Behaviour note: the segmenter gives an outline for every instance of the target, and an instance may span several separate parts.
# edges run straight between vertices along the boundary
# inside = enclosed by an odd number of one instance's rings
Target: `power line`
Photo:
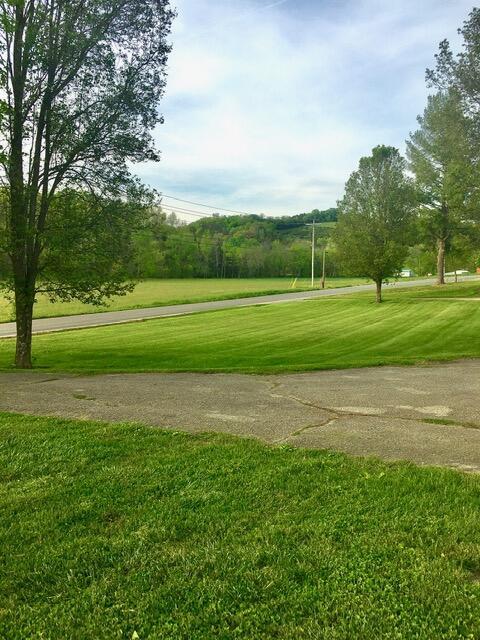
[[[213,210],[223,211],[243,215],[260,215],[258,214],[253,214],[248,212],[228,209],[224,208],[196,202],[172,196],[166,194],[162,194],[162,197],[197,206],[199,206]]]
[[[213,217],[213,214],[206,213],[202,213],[186,209],[166,204],[168,205],[161,204],[162,211],[163,210],[167,209],[174,213],[179,213],[181,214],[195,216],[201,218]]]
[[[237,210],[233,210],[221,207],[203,203],[182,199],[177,197],[162,193],[162,198],[166,198],[175,200],[180,202],[202,207],[209,209],[214,212],[220,211],[242,215],[261,217],[275,217],[273,216],[266,216],[266,214],[262,214],[243,211]],[[284,217],[290,217],[296,215],[302,215],[300,214],[283,214],[280,216],[274,216],[279,218]],[[192,212],[192,209],[183,209],[183,210]],[[199,214],[199,212],[193,211],[193,213]],[[175,208],[182,209],[181,207],[177,207]],[[167,206],[173,206],[167,204]]]
[[[161,203],[160,205],[162,209],[170,213],[177,213],[181,215],[188,215],[200,218],[207,218],[216,217],[215,212],[209,213],[203,213],[174,205],[165,204]],[[303,226],[306,224],[302,222],[284,222],[282,221],[285,226],[282,228],[285,229],[292,228],[296,226]],[[275,222],[276,218],[267,218],[262,219],[268,222],[269,221]],[[250,215],[257,215],[255,214],[247,214]]]

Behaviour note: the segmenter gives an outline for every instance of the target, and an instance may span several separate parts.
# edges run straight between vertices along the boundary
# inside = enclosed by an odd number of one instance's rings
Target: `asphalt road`
[[[365,284],[348,287],[260,296],[235,299],[174,305],[158,307],[84,314],[70,316],[36,319],[33,323],[33,333],[42,333],[124,323],[148,319],[190,314],[207,311],[265,304],[277,303],[349,294],[355,292],[374,291],[374,285]],[[424,280],[401,281],[386,286],[390,287],[401,288],[435,284],[435,279],[426,279]],[[16,331],[15,322],[0,323],[0,338],[15,337]],[[458,278],[462,281],[473,279],[479,279],[477,275]]]
[[[478,402],[480,383],[480,359],[426,366],[366,368],[273,376],[255,376],[232,374],[126,374],[87,376],[25,372],[0,373],[0,411],[111,421],[134,421],[156,427],[169,428],[195,433],[213,431],[260,439],[270,444],[335,450],[362,456],[375,456],[390,460],[407,460],[422,465],[439,465],[472,472],[480,472],[480,406]]]

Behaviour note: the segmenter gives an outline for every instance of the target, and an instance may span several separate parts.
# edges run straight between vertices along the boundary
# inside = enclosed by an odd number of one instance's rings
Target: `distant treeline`
[[[337,209],[317,210],[292,216],[270,217],[255,215],[216,215],[199,219],[189,223],[180,220],[173,214],[168,215],[158,206],[152,209],[133,238],[133,248],[129,262],[129,274],[131,278],[192,278],[281,277],[309,277],[311,272],[311,222],[316,222],[316,249],[315,272],[320,277],[322,265],[322,251],[326,248],[326,273],[330,277],[351,275],[340,262],[330,237],[337,221]],[[420,275],[436,272],[436,250],[434,244],[418,244],[411,247],[404,265]],[[479,258],[478,253],[458,243],[456,250],[451,252],[447,261],[447,271],[459,268],[475,271]],[[0,250],[0,280],[9,275],[10,265],[6,253]]]
[[[321,267],[321,248],[328,244],[329,234],[337,219],[337,210],[333,208],[324,211],[314,210],[308,213],[275,218],[256,215],[215,215],[197,220],[188,224],[179,220],[174,214],[166,215],[159,207],[153,210],[151,218],[142,230],[135,237],[135,261],[132,267],[132,276],[138,278],[153,277],[176,278],[191,277],[214,278],[289,276],[306,276],[310,274],[311,264],[311,227],[309,223],[316,222],[317,269]],[[327,264],[332,275],[337,270],[334,262],[330,256]]]
[[[315,269],[318,276],[322,267],[322,251],[326,248],[326,270],[329,277],[350,275],[340,263],[330,237],[337,220],[337,209],[317,210],[288,217],[266,217],[255,215],[216,215],[199,219],[189,223],[181,221],[173,214],[168,215],[157,206],[141,231],[136,233],[134,241],[135,253],[130,275],[135,278],[186,278],[283,277],[309,277],[311,269],[311,222],[316,221],[316,254]],[[419,244],[411,247],[405,265],[419,275],[436,272],[436,250],[434,244]],[[479,257],[469,249],[460,247],[452,253],[447,264],[447,270],[457,268],[475,269]]]

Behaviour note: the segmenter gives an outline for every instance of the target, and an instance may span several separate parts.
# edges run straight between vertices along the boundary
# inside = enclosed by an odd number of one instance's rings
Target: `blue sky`
[[[383,142],[404,149],[404,140],[416,126],[416,117],[424,108],[427,92],[424,79],[426,66],[432,66],[439,41],[445,38],[458,45],[457,30],[474,5],[462,0],[183,0],[174,3],[178,11],[171,38],[173,45],[165,95],[160,108],[166,122],[155,130],[155,138],[162,155],[161,163],[144,163],[135,170],[146,183],[169,195],[221,207],[270,215],[290,214],[333,206],[342,195],[344,183],[362,155],[368,154],[372,147]]]

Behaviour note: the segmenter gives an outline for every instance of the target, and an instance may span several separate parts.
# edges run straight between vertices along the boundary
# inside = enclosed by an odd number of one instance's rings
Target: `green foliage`
[[[194,221],[189,224],[181,223],[173,216],[168,217],[159,207],[152,209],[150,220],[141,233],[136,236],[136,258],[131,268],[131,275],[137,277],[189,278],[193,277],[222,278],[280,277],[284,276],[305,277],[311,272],[311,229],[306,226],[307,221],[314,219],[318,222],[316,232],[318,249],[326,246],[336,219],[336,208],[321,212],[317,210],[296,216],[275,218],[252,215],[215,216]],[[327,273],[332,276],[339,275],[338,265],[333,261],[333,254],[329,253],[327,261]],[[316,273],[321,273],[321,256],[319,251],[316,258]]]
[[[436,68],[427,70],[427,78],[431,86],[435,87],[448,101],[453,96],[458,103],[451,115],[443,108],[444,116],[438,111],[444,122],[436,120],[428,127],[435,137],[435,150],[438,154],[439,142],[443,141],[442,152],[449,164],[445,176],[438,170],[439,181],[443,181],[449,200],[446,200],[448,216],[443,214],[451,243],[455,242],[454,236],[459,234],[469,238],[471,246],[478,247],[478,225],[480,218],[480,156],[478,152],[480,140],[480,10],[474,7],[459,32],[463,38],[462,47],[458,55],[454,54],[447,39],[440,43],[439,52],[436,56]],[[460,156],[467,147],[467,161]],[[449,225],[449,216],[453,214],[453,223]],[[433,105],[428,105],[434,116]],[[450,142],[451,150],[446,146]]]
[[[334,237],[338,257],[351,275],[367,276],[380,284],[386,278],[394,275],[400,271],[407,253],[410,236],[410,229],[415,201],[412,185],[405,175],[406,163],[397,150],[391,147],[378,146],[372,150],[372,156],[361,158],[358,170],[353,172],[346,185],[345,196],[339,203],[339,215]]]
[[[418,244],[410,247],[404,262],[404,267],[412,270],[415,275],[421,276],[435,273],[436,267],[436,256],[434,251],[423,245]]]
[[[439,51],[436,57],[436,68],[427,70],[427,79],[430,85],[435,87],[439,90],[445,92],[453,89],[461,98],[464,110],[472,119],[474,124],[471,134],[478,140],[480,115],[479,111],[480,101],[480,83],[479,62],[480,40],[480,8],[474,7],[459,32],[463,39],[461,50],[455,56],[448,41],[444,40],[440,43]]]
[[[423,236],[428,243],[435,246],[438,241],[443,241],[448,252],[459,235],[468,238],[472,234],[475,227],[474,219],[476,215],[476,190],[474,186],[477,182],[472,152],[468,135],[469,123],[464,114],[459,96],[454,90],[429,96],[427,106],[423,115],[418,117],[419,129],[410,135],[410,139],[407,143],[407,152],[410,168],[413,173],[421,204],[420,211],[420,226]]]
[[[395,289],[395,285],[388,285],[383,305],[373,304],[370,293],[343,295],[339,297],[220,311],[70,332],[35,336],[36,364],[46,370],[90,372],[157,371],[224,371],[254,373],[265,373],[395,364],[412,364],[432,360],[446,360],[464,357],[479,357],[480,350],[480,294],[480,282],[438,287],[429,286],[419,290]],[[7,369],[11,366],[14,345],[12,340],[0,340],[0,368]],[[450,299],[456,297],[470,300]]]
[[[357,459],[330,452],[267,447],[257,442],[218,435],[187,435],[133,425],[41,418],[4,414],[0,416],[0,540],[2,551],[0,637],[12,640],[41,637],[57,640],[68,638],[209,640],[216,638],[296,640],[301,637],[333,640],[395,638],[399,640],[466,640],[480,635],[478,532],[479,478],[445,470]]]
[[[40,278],[37,282],[37,293],[45,293],[52,301],[77,299],[83,302],[100,304],[113,295],[119,295],[133,289],[133,283],[128,281],[129,269],[133,254],[132,232],[141,225],[149,208],[137,201],[99,198],[93,194],[65,188],[53,197],[50,209],[49,225],[42,254]]]
[[[478,239],[475,243],[473,238],[478,237],[477,233],[467,236],[461,235],[454,238],[450,245],[446,261],[446,272],[463,269],[475,274],[479,257],[476,249],[480,244]],[[437,266],[437,251],[426,242],[409,247],[408,254],[404,262],[404,267],[412,269],[416,276],[430,276],[436,272]],[[476,226],[475,233],[479,230]],[[419,231],[418,237],[421,238]]]
[[[59,217],[56,196],[66,190],[66,200],[75,191],[88,191],[104,202],[96,211],[112,222],[114,211],[104,204],[109,200],[123,220],[121,201],[131,201],[143,194],[127,163],[158,159],[150,131],[162,120],[157,108],[165,86],[165,67],[170,48],[167,39],[174,14],[167,0],[124,0],[117,2],[106,0],[53,0],[46,2],[0,0],[0,79],[4,88],[4,100],[0,106],[0,133],[3,143],[0,155],[0,165],[7,188],[6,251],[10,257],[17,323],[17,367],[31,367],[31,319],[38,278],[42,273],[57,296],[97,299],[125,289],[116,261],[104,242],[97,240],[92,244],[79,240],[77,253],[73,252],[72,235],[63,224],[57,225]],[[91,207],[89,202],[85,210],[64,202],[63,213],[77,230],[81,225],[73,219],[77,214],[85,220]],[[111,225],[111,242],[123,246],[127,227],[120,223]],[[46,263],[42,262],[46,250],[50,253]]]

